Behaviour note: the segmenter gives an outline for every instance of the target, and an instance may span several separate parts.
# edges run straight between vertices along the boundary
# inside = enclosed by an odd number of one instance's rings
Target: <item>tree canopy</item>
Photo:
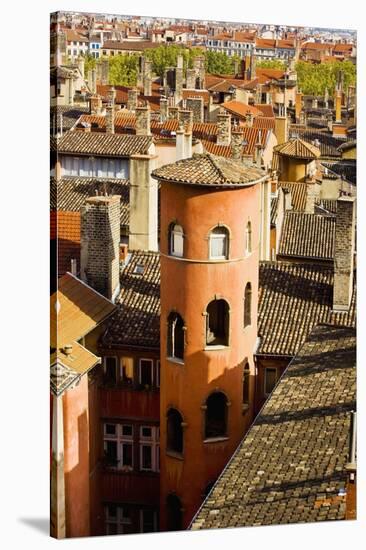
[[[267,60],[257,61],[256,66],[260,68],[271,69],[276,69],[285,70],[286,68],[286,63],[283,61],[278,59],[275,59],[271,60]]]
[[[337,80],[338,71],[342,70],[344,74],[344,84],[345,90],[351,85],[355,84],[356,80],[356,67],[351,61],[338,61],[316,64],[309,63],[304,61],[299,61],[296,65],[296,70],[298,78],[298,87],[304,94],[315,95],[324,95],[326,88],[330,94],[334,93]]]

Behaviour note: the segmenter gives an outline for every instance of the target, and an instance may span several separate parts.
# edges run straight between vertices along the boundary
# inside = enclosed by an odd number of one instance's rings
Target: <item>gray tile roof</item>
[[[348,459],[351,413],[356,404],[356,338],[354,329],[322,325],[315,328],[288,367],[247,434],[193,520],[190,529],[205,529],[225,527],[272,525],[345,519],[347,473],[345,469]]]
[[[302,182],[289,182],[279,181],[277,186],[282,188],[287,189],[291,192],[291,201],[293,210],[298,211],[304,211],[306,206],[307,194],[307,188],[306,183]]]
[[[129,181],[116,178],[74,177],[65,177],[58,181],[51,177],[50,190],[50,204],[51,210],[79,212],[88,197],[98,194],[121,195],[121,226],[125,226],[129,225],[129,214],[130,210],[129,199]]]
[[[161,181],[176,182],[187,184],[226,187],[237,187],[250,185],[267,177],[263,171],[253,166],[247,166],[241,162],[235,161],[221,157],[215,156],[209,153],[203,154],[195,154],[190,158],[181,160],[177,162],[163,166],[154,170],[152,176]]]
[[[300,263],[274,262],[260,262],[259,274],[258,333],[261,339],[257,354],[280,356],[294,356],[303,344],[312,330],[317,324],[325,323],[355,327],[356,318],[356,289],[354,288],[351,306],[348,312],[333,312],[332,307],[334,274],[333,267],[328,267]]]
[[[81,154],[114,157],[128,157],[133,154],[147,154],[149,148],[152,143],[152,136],[144,136],[112,134],[74,130],[68,132],[59,138],[57,146],[59,153],[68,154]]]
[[[59,115],[63,114],[62,115],[62,127],[64,131],[71,129],[82,115],[89,113],[89,107],[84,107],[78,106],[74,107],[70,106],[59,105],[57,106],[52,106],[50,109],[50,128],[51,134],[54,130],[58,131],[60,130],[59,119]]]
[[[160,257],[158,252],[144,251],[132,251],[129,262],[122,268],[120,281],[121,285],[120,295],[116,301],[118,308],[115,314],[111,317],[101,342],[103,348],[115,348],[132,347],[154,349],[158,350],[160,346]],[[139,274],[135,272],[137,266],[143,266],[143,273]]]
[[[334,257],[334,249],[335,227],[336,220],[334,216],[328,216],[302,212],[298,212],[286,211],[282,230],[278,254],[281,256],[313,259],[322,260],[332,260]]]
[[[357,180],[357,160],[349,160],[327,161],[322,161],[322,165],[337,175],[338,177],[343,178],[347,181],[356,184]]]

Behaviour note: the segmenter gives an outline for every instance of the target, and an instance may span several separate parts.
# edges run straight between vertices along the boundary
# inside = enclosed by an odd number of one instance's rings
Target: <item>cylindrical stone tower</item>
[[[253,356],[257,335],[258,260],[260,213],[260,182],[267,177],[261,169],[208,154],[200,154],[157,169],[151,174],[161,182],[161,380],[160,392],[161,466],[161,530],[172,530],[186,528],[211,486],[223,469],[252,421],[254,386],[254,371]]]

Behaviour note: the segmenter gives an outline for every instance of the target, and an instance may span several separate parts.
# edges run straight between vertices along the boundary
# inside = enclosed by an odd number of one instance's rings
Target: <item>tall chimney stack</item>
[[[227,113],[222,109],[217,116],[217,124],[218,130],[217,141],[217,145],[221,145],[226,146],[230,145],[231,141],[231,115]]]
[[[130,213],[129,236],[129,249],[134,250],[145,250],[158,251],[158,186],[157,181],[151,178],[151,172],[154,170],[157,157],[156,155],[145,155],[138,154],[130,156]]]
[[[109,60],[107,59],[102,59],[101,64],[101,84],[104,85],[108,85],[109,83]]]
[[[168,118],[168,100],[165,98],[160,98],[160,120],[161,122],[165,122]]]
[[[110,134],[114,134],[115,130],[114,124],[115,120],[115,102],[116,92],[114,87],[112,87],[108,90],[107,95],[107,101],[108,101],[106,109],[106,133]]]
[[[186,75],[186,88],[189,89],[195,89],[196,79],[196,70],[193,68],[187,68]]]
[[[333,311],[347,311],[350,306],[352,296],[353,284],[354,258],[355,234],[355,197],[342,196],[337,199],[337,207],[335,237],[334,264]]]
[[[120,195],[113,196],[99,196],[87,198],[85,204],[81,209],[81,279],[100,293],[113,301],[118,294],[120,286],[119,273],[120,220]]]
[[[241,131],[237,128],[234,128],[231,133],[232,158],[235,160],[240,160],[242,159],[243,139],[243,135]]]
[[[151,136],[151,117],[149,104],[145,106],[138,106],[135,111],[136,113],[136,135],[140,135]]]
[[[336,118],[335,122],[338,123],[342,122],[341,113],[342,96],[342,92],[339,90],[337,90],[335,98],[335,114]]]
[[[295,103],[295,116],[297,125],[299,122],[300,124],[300,119],[302,108],[302,99],[303,95],[299,90],[296,94]]]
[[[151,96],[152,94],[152,63],[149,59],[145,59],[144,64],[144,74],[143,81],[144,95],[147,96]]]
[[[138,98],[139,92],[137,88],[132,88],[128,90],[127,95],[128,93],[127,105],[127,109],[130,111],[135,111],[138,105]]]

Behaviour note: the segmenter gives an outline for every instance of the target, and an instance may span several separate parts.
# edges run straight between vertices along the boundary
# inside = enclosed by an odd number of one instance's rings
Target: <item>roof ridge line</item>
[[[210,153],[207,153],[208,156],[211,163],[212,164],[219,175],[223,180],[224,182],[228,182],[229,181],[224,174],[220,168],[216,163],[215,160],[216,156]]]

